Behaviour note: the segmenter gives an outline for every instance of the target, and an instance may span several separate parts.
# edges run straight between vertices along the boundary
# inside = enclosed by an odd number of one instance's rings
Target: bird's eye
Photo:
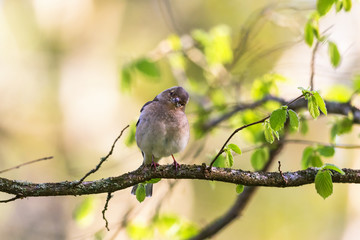
[[[173,96],[174,92],[175,91],[170,91],[169,95],[172,96]]]

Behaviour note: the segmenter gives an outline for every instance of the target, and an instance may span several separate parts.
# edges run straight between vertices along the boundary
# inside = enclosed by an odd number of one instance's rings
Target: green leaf
[[[351,132],[352,128],[353,122],[350,118],[347,117],[342,119],[337,120],[333,126],[332,125],[331,132],[331,141],[333,141],[337,135],[340,135],[345,134]]]
[[[154,178],[148,181],[146,181],[146,183],[150,183],[154,184],[159,182],[160,180],[161,182],[161,178]]]
[[[222,154],[220,155],[219,155],[213,165],[214,167],[223,168],[227,167],[226,159]]]
[[[343,0],[343,6],[345,11],[350,11],[352,7],[352,1],[350,0]]]
[[[308,126],[308,122],[305,118],[301,118],[300,131],[304,136],[308,131],[309,127]]]
[[[193,223],[185,220],[174,214],[161,214],[156,217],[153,221],[153,225],[158,232],[166,238],[160,238],[163,239],[186,239],[190,238],[196,234],[197,233],[198,233],[199,228]]]
[[[138,186],[136,190],[136,198],[140,203],[144,201],[146,196],[145,185],[141,183],[139,184],[138,185]]]
[[[351,96],[353,92],[353,90],[347,86],[338,84],[335,84],[333,85],[327,89],[326,94],[324,95],[327,100],[330,101],[334,101],[343,103],[347,103],[350,99]]]
[[[318,194],[325,199],[330,196],[333,192],[333,185],[332,181],[331,172],[328,170],[321,170],[316,174],[315,181],[315,187]]]
[[[240,194],[244,191],[244,185],[240,184],[239,183],[236,187],[236,191],[239,195]]]
[[[219,25],[212,28],[208,33],[202,30],[194,30],[192,33],[192,37],[203,46],[204,54],[209,65],[223,64],[230,63],[233,59],[233,52],[231,47],[232,43],[231,32],[231,28],[226,25]]]
[[[315,97],[316,101],[316,102],[318,106],[322,113],[323,112],[326,116],[327,114],[327,109],[325,103],[323,99],[318,92],[313,92],[313,96]]]
[[[341,57],[336,44],[334,42],[330,42],[329,40],[328,45],[328,53],[330,57],[331,63],[333,66],[334,67],[338,67],[340,63],[341,59]]]
[[[253,168],[257,171],[262,170],[265,165],[268,159],[267,152],[266,153],[265,149],[258,149],[252,154],[251,159],[251,164]]]
[[[333,146],[319,146],[317,150],[317,152],[321,155],[325,157],[330,157],[334,156],[335,152],[335,150]]]
[[[336,3],[336,14],[337,12],[338,14],[339,10],[340,12],[343,7],[343,1],[339,0],[337,0]]]
[[[132,84],[131,67],[132,66],[126,65],[128,66],[124,66],[121,70],[121,90],[125,91],[130,90]]]
[[[323,169],[333,170],[341,174],[341,175],[345,175],[345,172],[341,169],[335,165],[333,164],[327,164],[329,163],[325,164],[322,168]]]
[[[314,148],[310,146],[309,146],[305,148],[303,152],[301,164],[302,165],[302,169],[305,169],[309,167],[310,165],[310,159],[313,154],[314,154]]]
[[[315,167],[320,167],[324,164],[323,163],[319,155],[318,154],[314,154],[310,156],[310,166]]]
[[[270,116],[270,124],[271,128],[275,131],[278,131],[284,127],[284,124],[286,120],[287,115],[287,111],[281,108],[272,112]]]
[[[231,143],[232,144],[229,144],[226,146],[234,152],[240,155],[242,153],[240,148],[235,144]]]
[[[273,95],[278,95],[278,88],[276,83],[279,82],[283,82],[287,80],[285,77],[279,74],[265,74],[259,78],[255,79],[255,80],[252,85],[251,91],[251,95],[254,99],[255,100],[259,100],[270,94]]]
[[[355,77],[354,75],[353,82],[353,86],[354,90],[355,90],[359,91],[360,89],[360,75],[356,75]]]
[[[290,109],[288,111],[290,121],[290,125],[292,128],[297,130],[299,127],[299,118],[296,112]]]
[[[87,225],[91,224],[92,221],[93,223],[94,217],[94,213],[96,209],[97,203],[96,205],[95,198],[93,197],[87,197],[83,199],[80,204],[77,205],[73,213],[73,216],[76,222],[81,225]]]
[[[137,60],[134,64],[135,68],[145,75],[152,78],[156,78],[160,77],[160,72],[156,64],[152,61],[146,58],[144,58]]]
[[[264,130],[265,140],[271,144],[273,143],[275,139],[274,138],[274,133],[273,135],[274,130],[270,127],[270,125],[269,121],[265,121],[264,124]]]
[[[320,15],[320,16],[324,16],[331,8],[334,2],[334,0],[317,0],[317,10]]]
[[[233,165],[233,160],[234,162],[233,157],[233,156],[230,150],[227,150],[226,153],[226,162],[227,162],[229,167],[231,168]]]
[[[338,128],[337,124],[334,124],[331,129],[330,134],[330,138],[331,142],[334,142],[335,138],[337,134],[337,128]]]
[[[313,27],[312,26],[310,21],[308,21],[305,25],[304,34],[304,38],[306,43],[311,47],[313,43],[314,37]]]
[[[310,113],[310,114],[315,120],[320,114],[320,113],[317,103],[316,99],[313,95],[308,98],[308,109]]]
[[[129,235],[130,239],[135,240],[152,239],[154,234],[154,231],[153,227],[147,226],[148,225],[129,223],[126,227],[127,234]]]

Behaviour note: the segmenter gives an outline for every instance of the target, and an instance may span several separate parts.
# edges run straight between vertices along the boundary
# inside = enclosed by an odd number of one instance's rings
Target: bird
[[[140,111],[140,116],[136,124],[136,131],[135,136],[136,142],[142,153],[143,159],[143,165],[150,165],[152,169],[159,166],[158,161],[164,157],[172,156],[174,168],[177,170],[179,166],[173,155],[183,150],[188,143],[190,135],[189,124],[185,112],[185,108],[189,100],[189,94],[185,89],[179,86],[175,86],[165,90],[159,94],[151,101],[144,104]],[[153,184],[148,182],[145,186],[145,193],[147,197],[152,197]],[[132,189],[131,193],[136,195],[137,184]]]

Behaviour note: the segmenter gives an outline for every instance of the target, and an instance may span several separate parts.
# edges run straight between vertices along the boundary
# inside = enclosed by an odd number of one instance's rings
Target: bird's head
[[[172,104],[175,108],[178,108],[185,109],[185,107],[189,100],[189,95],[185,89],[181,87],[177,86],[170,88],[165,90],[158,95],[155,99],[165,102]]]

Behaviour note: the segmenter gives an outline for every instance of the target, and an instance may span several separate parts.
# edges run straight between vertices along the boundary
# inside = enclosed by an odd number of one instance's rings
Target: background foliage
[[[234,222],[216,236],[220,239],[231,239],[240,235],[246,239],[353,239],[358,236],[358,222],[360,218],[358,186],[332,184],[328,177],[336,167],[358,168],[358,149],[334,148],[331,144],[355,144],[359,142],[359,128],[352,124],[353,116],[323,116],[327,111],[320,98],[359,105],[359,99],[355,93],[360,88],[359,67],[359,7],[357,2],[348,0],[288,1],[186,1],[79,1],[75,3],[41,0],[29,2],[2,0],[0,28],[1,48],[0,65],[0,141],[0,168],[4,169],[37,158],[53,155],[54,159],[2,174],[6,178],[38,182],[79,179],[106,154],[119,131],[131,122],[124,144],[118,144],[114,154],[91,179],[118,175],[137,168],[141,163],[141,154],[133,144],[135,125],[141,106],[165,88],[180,84],[190,92],[191,101],[186,111],[192,127],[192,139],[184,153],[177,156],[181,163],[209,164],[233,130],[245,124],[250,124],[272,114],[266,122],[245,129],[235,136],[213,166],[258,170],[264,166],[269,156],[270,146],[264,144],[282,139],[287,118],[292,132],[286,139],[310,141],[310,143],[289,142],[279,156],[282,171],[292,171],[311,166],[322,167],[315,181],[319,184],[295,188],[277,189],[260,188],[239,220]],[[106,232],[101,214],[107,196],[42,198],[23,200],[1,205],[0,234],[10,239],[99,239],[184,238],[192,235],[228,209],[244,186],[185,180],[177,181],[163,180],[155,185],[154,196],[140,204],[128,191],[116,192],[109,204],[107,214],[111,231]],[[302,94],[306,95],[309,110],[294,111],[273,98],[279,97],[290,101]],[[164,159],[161,163],[169,163],[171,159]],[[314,89],[309,88],[312,77]],[[271,170],[278,170],[275,164]]]

